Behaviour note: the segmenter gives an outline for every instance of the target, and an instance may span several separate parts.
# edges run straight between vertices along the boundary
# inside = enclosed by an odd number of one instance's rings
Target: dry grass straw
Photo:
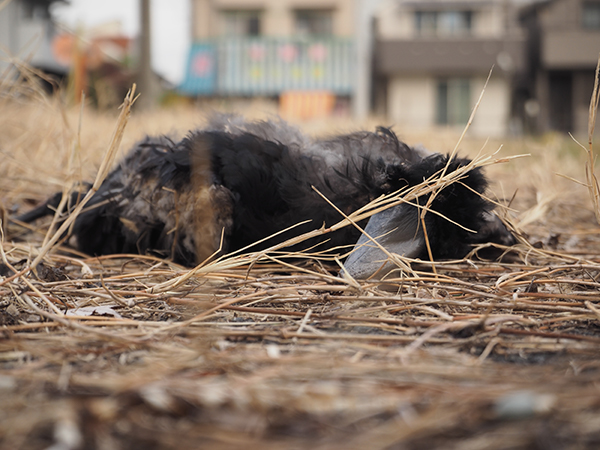
[[[593,204],[597,222],[600,224],[600,187],[595,172],[595,155],[593,147],[593,140],[599,103],[600,103],[600,55],[599,57],[594,78],[594,85],[589,107],[588,122],[588,147],[585,147],[573,138],[586,152],[588,158],[585,167],[585,175],[590,197]]]
[[[593,145],[593,139],[599,102],[600,102],[600,56],[596,68],[594,86],[590,103],[588,129],[588,143],[589,147],[587,148],[588,160],[586,167],[586,178],[593,203],[597,221],[600,223],[600,189],[597,178],[595,174],[595,159]]]
[[[510,262],[488,262],[469,259],[431,263],[388,255],[404,269],[381,280],[356,281],[337,277],[335,265],[313,249],[308,263],[305,254],[288,254],[281,245],[256,254],[235,254],[189,269],[145,255],[111,255],[91,259],[58,242],[59,230],[45,244],[46,225],[27,231],[9,220],[2,242],[3,269],[0,285],[0,448],[26,448],[215,448],[529,448],[533,443],[560,442],[566,447],[593,448],[599,441],[600,396],[596,386],[599,373],[600,315],[600,235],[594,222],[592,205],[560,195],[567,181],[550,174],[558,167],[574,178],[584,162],[563,163],[565,141],[517,141],[506,146],[514,156],[477,155],[468,167],[427,180],[412,189],[384,197],[326,229],[319,229],[286,243],[322,236],[342,226],[355,226],[362,218],[393,205],[435,192],[460,179],[470,168],[482,166],[494,172],[494,179],[518,193],[506,214],[510,225],[526,218]],[[0,170],[0,203],[10,214],[27,199],[40,199],[61,186],[56,180],[80,181],[73,174],[90,172],[86,165],[101,166],[96,184],[105,176],[120,140],[131,142],[143,135],[145,123],[164,125],[197,112],[164,111],[133,115],[125,133],[126,109],[122,110],[116,130],[104,114],[67,108],[35,91],[34,85],[14,86],[20,93],[4,100],[0,123],[0,150],[8,156]],[[517,168],[528,176],[514,176],[516,154],[532,152],[532,158],[520,160]],[[82,167],[78,170],[75,157],[67,156],[80,144]],[[50,166],[55,173],[33,180],[32,176]],[[481,142],[463,140],[479,154]],[[537,168],[543,151],[547,167]],[[110,156],[101,157],[109,140]],[[37,274],[27,272],[37,261]],[[84,123],[80,132],[70,123]]]
[[[48,252],[67,231],[90,199],[97,191],[112,168],[116,155],[120,145],[125,128],[131,112],[131,108],[135,100],[135,84],[127,95],[121,108],[121,112],[117,120],[117,124],[111,138],[109,146],[105,156],[101,163],[100,168],[91,188],[76,206],[73,211],[49,239],[45,239],[42,247],[38,254],[31,264],[31,268],[35,268],[41,261]],[[65,191],[54,218],[52,225],[56,223],[57,218],[63,210],[67,202],[69,191]],[[73,158],[69,158],[70,163]],[[49,228],[52,230],[53,226]]]

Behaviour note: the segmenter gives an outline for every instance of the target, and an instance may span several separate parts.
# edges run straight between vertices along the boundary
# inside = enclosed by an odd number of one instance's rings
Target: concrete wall
[[[504,36],[505,32],[506,15],[509,11],[504,9],[504,2],[500,0],[484,2],[478,0],[450,1],[424,2],[412,1],[384,0],[380,5],[377,15],[378,21],[378,38],[383,39],[410,39],[416,37],[414,14],[415,10],[426,10],[431,9],[442,10],[446,9],[450,10],[457,9],[461,10],[470,9],[476,11],[472,20],[472,37],[489,38],[496,38]]]
[[[397,76],[390,79],[388,89],[388,117],[396,125],[416,130],[425,130],[436,126],[436,90],[438,79],[427,75],[420,76]],[[509,83],[501,77],[491,78],[470,130],[470,133],[480,136],[489,137],[504,136],[508,131],[511,93]],[[471,86],[471,107],[475,105],[482,91],[486,78],[482,76],[475,76],[470,78]],[[456,128],[463,128],[462,124]]]
[[[500,76],[496,78],[491,78],[485,91],[481,103],[473,121],[472,128],[472,133],[486,137],[497,137],[506,135],[509,131],[511,87],[508,81]],[[482,76],[473,79],[471,90],[471,105],[475,105],[484,87],[486,77]]]
[[[581,0],[563,0],[551,2],[541,10],[540,17],[540,21],[544,29],[576,29],[580,28],[581,20]]]
[[[351,37],[354,32],[354,0],[192,0],[192,6],[193,22],[192,27],[193,39],[198,40],[219,36],[221,28],[221,11],[232,10],[259,10],[263,12],[261,25],[263,35],[275,37],[282,36],[289,36],[294,34],[294,11],[298,9],[325,9],[333,11],[333,35],[340,37]]]
[[[589,107],[594,84],[594,72],[590,70],[586,71],[575,71],[573,74],[573,120],[574,124],[573,135],[580,137],[587,137],[588,133],[589,117]],[[600,125],[600,121],[597,121],[595,136],[599,136]]]
[[[435,124],[435,79],[424,75],[422,76],[398,76],[390,79],[388,89],[388,115],[390,120],[399,126],[417,129],[425,129]]]
[[[10,64],[9,57],[15,57],[30,64],[35,67],[58,72],[65,71],[67,69],[57,63],[52,53],[51,42],[54,32],[54,26],[51,21],[43,18],[25,18],[25,10],[21,2],[14,0],[0,9],[0,47],[7,50],[8,55],[0,48],[0,70],[6,69]]]
[[[540,54],[540,62],[532,61],[531,72],[535,74],[532,95],[539,105],[539,114],[532,119],[536,132],[546,132],[555,127],[561,131],[574,133],[580,139],[587,135],[589,104],[594,81],[594,72],[600,50],[600,30],[585,28],[583,24],[583,6],[588,0],[554,0],[553,2],[543,3],[531,11],[531,36],[538,40],[540,47],[536,49]],[[557,94],[556,85],[552,85],[551,80],[561,76],[569,81],[564,91]],[[565,114],[570,114],[569,120],[564,119]],[[557,122],[564,125],[557,126]]]

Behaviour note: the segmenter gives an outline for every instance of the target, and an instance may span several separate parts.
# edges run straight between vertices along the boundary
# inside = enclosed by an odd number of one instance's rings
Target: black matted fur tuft
[[[461,258],[471,250],[471,245],[480,241],[481,237],[468,230],[479,231],[486,224],[485,214],[492,210],[492,205],[481,196],[489,185],[480,167],[467,172],[464,178],[447,186],[438,192],[429,208],[440,214],[427,213],[425,217],[425,224],[434,259],[455,258]],[[391,178],[405,180],[410,186],[415,185],[443,170],[447,165],[447,173],[451,173],[459,168],[467,165],[470,161],[466,159],[456,158],[448,163],[449,157],[441,154],[434,154],[410,166],[410,170],[395,172],[396,168],[392,167]],[[428,202],[430,196],[423,196],[418,199],[419,205],[425,206]],[[419,258],[428,258],[427,252],[424,248]],[[461,225],[461,227],[449,222],[446,218]]]

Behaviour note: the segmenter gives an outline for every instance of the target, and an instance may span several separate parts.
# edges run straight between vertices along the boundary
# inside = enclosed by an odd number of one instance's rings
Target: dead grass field
[[[527,153],[531,156],[487,167],[493,194],[504,204],[514,197],[508,217],[523,235],[512,262],[458,261],[416,265],[400,279],[354,284],[336,277],[335,267],[318,262],[286,264],[253,255],[235,257],[194,271],[146,256],[86,257],[66,247],[53,247],[33,273],[27,270],[42,248],[48,222],[28,231],[9,218],[64,187],[71,180],[93,180],[109,144],[119,113],[63,108],[33,91],[0,102],[0,206],[3,211],[3,271],[0,275],[0,447],[6,449],[320,448],[325,449],[600,449],[600,234],[587,189],[557,174],[584,180],[585,152],[567,138],[555,134],[536,139],[489,141],[467,137],[460,147],[461,155],[492,154],[502,146],[496,158]],[[173,133],[176,137],[203,123],[206,110],[183,108],[131,114],[117,159],[143,134]],[[447,131],[418,134],[396,128],[404,140],[444,152],[452,151],[460,135]],[[330,133],[360,128],[354,123],[334,122],[305,124],[309,133]],[[244,112],[256,118],[265,112],[259,106]],[[359,126],[372,128],[376,120]]]

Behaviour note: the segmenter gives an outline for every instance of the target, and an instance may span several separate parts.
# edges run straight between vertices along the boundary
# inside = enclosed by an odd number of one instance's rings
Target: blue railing
[[[185,94],[196,96],[206,95],[241,96],[264,95],[277,95],[284,91],[297,90],[325,90],[340,95],[350,95],[354,86],[355,62],[354,45],[351,39],[252,38],[254,39],[224,38],[210,41],[195,42],[190,50],[184,82],[179,86],[179,91]]]

